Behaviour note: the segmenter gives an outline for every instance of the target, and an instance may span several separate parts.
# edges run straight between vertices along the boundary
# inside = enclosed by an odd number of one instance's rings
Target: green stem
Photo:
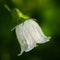
[[[11,10],[6,3],[5,5],[4,3],[4,7],[10,12],[11,12]]]

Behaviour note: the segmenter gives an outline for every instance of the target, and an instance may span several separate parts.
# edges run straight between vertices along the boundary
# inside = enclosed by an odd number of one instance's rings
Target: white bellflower
[[[21,54],[20,52],[19,57],[24,51],[27,52],[31,50],[35,47],[37,43],[40,44],[47,42],[50,40],[50,37],[45,36],[42,31],[41,28],[37,23],[37,21],[36,23],[33,19],[29,19],[31,18],[23,14],[22,13],[19,9],[16,8],[11,11],[11,10],[5,3],[5,9],[6,7],[8,11],[11,12],[12,12],[12,16],[13,20],[14,20],[18,21],[20,18],[20,24],[19,24],[12,29],[11,31],[13,31],[15,28],[17,38],[21,47]],[[22,18],[22,19],[21,20],[21,18]],[[22,22],[23,22],[23,23],[22,24]]]
[[[18,55],[21,55],[24,51],[27,52],[31,50],[35,47],[37,43],[40,44],[45,43],[49,41],[50,37],[45,36],[42,31],[41,28],[37,23],[37,21],[36,23],[33,19],[29,19],[25,21],[25,22],[18,25],[17,25],[15,30],[16,32],[17,38],[21,47],[21,53]]]

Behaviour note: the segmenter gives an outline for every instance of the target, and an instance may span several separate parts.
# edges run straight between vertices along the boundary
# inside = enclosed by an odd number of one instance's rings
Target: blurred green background
[[[60,0],[0,0],[0,60],[60,60]],[[15,26],[16,22],[16,20],[12,19],[11,12],[10,12],[3,6],[6,4],[12,9],[17,8],[21,10],[22,12],[23,13],[33,18],[37,19],[38,24],[40,25],[45,35],[50,36],[52,37],[50,41],[50,42],[43,44],[39,44],[39,46],[35,48],[31,51],[27,53],[24,52],[23,55],[19,56],[16,55],[19,54],[20,50],[20,47],[18,41],[16,37],[15,31],[11,31],[11,28]]]

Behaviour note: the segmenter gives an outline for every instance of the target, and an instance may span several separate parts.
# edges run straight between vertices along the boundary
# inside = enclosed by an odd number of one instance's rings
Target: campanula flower
[[[21,53],[17,55],[19,56],[22,55],[23,52],[28,52],[34,48],[35,46],[36,48],[36,44],[40,44],[48,42],[50,39],[50,37],[45,36],[41,29],[41,28],[38,24],[34,19],[29,19],[31,18],[27,16],[22,13],[19,9],[15,8],[15,9],[11,11],[11,10],[5,3],[5,8],[10,12],[12,12],[12,18],[15,22],[15,20],[18,21],[20,20],[19,24],[18,24],[11,30],[12,32],[15,28],[16,35],[19,43],[21,47]]]
[[[37,22],[32,19],[29,19],[27,20],[23,23],[20,24],[16,26],[16,30],[15,28],[17,38],[21,47],[21,53],[19,54],[20,56],[23,52],[27,52],[31,50],[35,47],[37,43],[40,44],[48,42],[50,39],[50,37],[45,36],[42,31],[40,26],[39,26]]]

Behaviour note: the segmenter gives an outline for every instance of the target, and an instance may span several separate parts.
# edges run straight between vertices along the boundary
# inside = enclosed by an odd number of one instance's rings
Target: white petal
[[[37,40],[40,40],[38,39],[37,33],[33,27],[33,25],[31,24],[30,20],[25,22],[25,26],[26,26],[26,28],[33,39],[34,41],[36,40],[37,41]],[[39,35],[39,36],[41,36]],[[40,38],[40,37],[39,38]]]
[[[32,26],[34,31],[32,31],[36,33],[34,34],[32,34],[34,38],[35,38],[36,43],[44,43],[49,41],[50,39],[50,37],[46,37],[43,33],[40,26],[34,21],[31,19],[28,21],[31,26]],[[35,36],[36,37],[34,37],[34,36]]]
[[[18,55],[20,55],[27,49],[27,45],[28,46],[24,36],[23,35],[23,27],[22,29],[23,24],[19,24],[16,28],[16,33],[19,43],[21,46],[21,53]]]
[[[26,26],[27,24],[29,27],[29,31],[34,41],[39,42],[41,39],[40,35],[38,31],[33,24],[34,23],[30,20],[26,22]],[[28,28],[28,27],[27,26],[27,28]]]
[[[25,52],[27,52],[33,49],[36,45],[36,44],[31,35],[29,31],[29,27],[30,28],[28,24],[27,26],[25,22],[24,24],[23,28],[24,26],[23,32],[24,30],[24,36],[26,40],[28,45],[28,49],[25,50]],[[30,29],[30,31],[31,31],[31,30]]]

